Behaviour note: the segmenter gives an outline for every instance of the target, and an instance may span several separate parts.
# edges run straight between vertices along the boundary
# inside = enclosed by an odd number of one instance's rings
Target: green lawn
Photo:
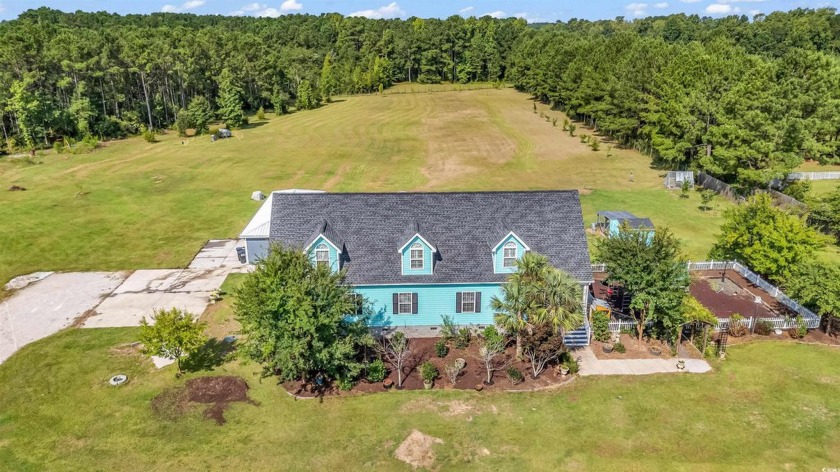
[[[782,342],[768,342],[730,348],[728,359],[714,374],[581,378],[559,391],[525,394],[480,394],[468,391],[397,392],[296,402],[269,379],[258,380],[258,365],[225,364],[212,373],[242,375],[251,386],[250,395],[259,405],[236,404],[225,414],[228,421],[223,427],[201,417],[199,412],[176,421],[160,419],[150,409],[150,400],[167,387],[185,382],[174,378],[173,367],[158,371],[136,354],[122,353],[114,347],[136,340],[137,329],[70,329],[28,346],[0,366],[0,469],[7,470],[261,470],[411,470],[392,457],[397,446],[414,428],[444,441],[434,447],[438,470],[820,470],[840,463],[840,350]],[[117,372],[127,373],[131,381],[120,389],[107,386],[107,378]],[[450,413],[450,406],[467,410],[463,413]]]
[[[840,180],[815,180],[811,182],[812,187],[810,192],[811,196],[816,197],[823,197],[835,191],[840,185]]]
[[[717,214],[701,215],[695,197],[685,202],[663,188],[661,173],[650,168],[650,158],[632,150],[612,149],[605,143],[597,153],[579,141],[580,133],[592,134],[581,126],[574,138],[562,131],[563,115],[539,104],[537,114],[529,97],[510,89],[447,91],[445,86],[435,86],[432,94],[405,86],[381,95],[345,97],[321,108],[254,123],[231,139],[211,143],[208,137],[181,139],[171,132],[152,144],[136,138],[111,143],[90,155],[44,155],[31,161],[19,159],[0,158],[0,284],[17,275],[40,270],[112,270],[185,266],[207,239],[236,237],[260,204],[249,200],[250,192],[296,187],[344,191],[582,189],[589,223],[597,209],[629,209],[671,228],[683,239],[692,258],[703,258],[717,226]],[[28,188],[25,192],[4,191],[13,184]],[[559,120],[556,126],[538,114]]]

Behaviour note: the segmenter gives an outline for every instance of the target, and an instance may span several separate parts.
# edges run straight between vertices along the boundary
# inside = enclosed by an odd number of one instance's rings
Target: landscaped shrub
[[[597,312],[593,315],[593,319],[592,323],[595,339],[600,342],[608,342],[610,338],[609,321],[609,315],[605,312]]]
[[[453,317],[448,315],[442,315],[442,320],[441,335],[443,339],[447,342],[452,341],[456,338],[458,333],[457,326],[454,321]]]
[[[626,347],[620,342],[618,342],[613,345],[614,351],[615,351],[622,354],[626,352]]]
[[[429,361],[425,361],[421,366],[420,370],[421,376],[426,384],[434,381],[438,377],[439,373],[437,367]]]
[[[463,327],[458,330],[457,336],[454,342],[457,349],[466,349],[469,345],[471,338],[471,332],[468,327]]]
[[[507,377],[511,383],[515,385],[524,381],[524,376],[521,371],[514,367],[509,367],[506,371]]]
[[[796,327],[792,328],[788,331],[789,335],[794,339],[799,339],[804,338],[807,334],[807,325],[805,321],[800,316],[796,320]]]
[[[446,343],[445,339],[439,339],[435,344],[435,353],[438,357],[443,358],[448,354],[449,348]]]
[[[580,368],[578,361],[574,358],[570,352],[564,352],[560,358],[560,364],[566,366],[569,370],[569,374],[576,374],[579,372]]]
[[[730,318],[729,329],[729,334],[734,337],[741,337],[747,334],[749,329],[741,323],[744,319],[741,315],[737,314],[733,314]]]
[[[344,391],[349,391],[352,389],[355,384],[355,382],[348,378],[346,378],[338,380],[338,386],[339,390]]]
[[[753,333],[765,336],[770,335],[774,330],[773,325],[766,321],[758,321],[755,326]]]
[[[367,372],[367,377],[368,381],[375,383],[382,382],[385,378],[387,374],[385,363],[380,359],[376,359],[368,365]]]
[[[147,130],[143,132],[143,136],[144,140],[150,143],[152,143],[156,142],[156,138],[155,134],[153,130]]]
[[[456,383],[458,378],[465,366],[465,365],[457,359],[450,363],[449,363],[444,366],[444,372],[446,376],[454,387]]]

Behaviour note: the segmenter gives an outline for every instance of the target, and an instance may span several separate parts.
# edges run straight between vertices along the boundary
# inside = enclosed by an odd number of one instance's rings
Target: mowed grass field
[[[0,367],[0,469],[19,471],[77,470],[412,470],[393,456],[398,446],[414,429],[442,440],[431,448],[436,457],[431,470],[647,471],[652,470],[710,471],[715,470],[825,470],[840,464],[840,350],[780,341],[730,347],[727,360],[710,374],[603,377],[583,377],[556,391],[493,394],[446,390],[392,392],[296,401],[270,379],[259,380],[257,365],[232,362],[210,371],[174,379],[174,365],[159,371],[147,360],[124,345],[137,339],[137,329],[71,329],[26,347]],[[236,402],[224,413],[228,423],[221,426],[203,417],[201,407],[178,419],[166,419],[152,412],[151,401],[161,392],[198,375],[239,375],[247,380],[254,405]],[[130,382],[119,388],[108,387],[106,379],[118,372],[127,374]]]
[[[529,96],[510,90],[485,87],[479,90],[446,91],[446,87],[396,87],[384,95],[346,97],[316,110],[256,121],[230,139],[212,143],[207,136],[183,139],[171,132],[152,144],[137,138],[109,143],[102,149],[87,155],[56,155],[50,152],[33,160],[0,158],[0,283],[18,275],[40,270],[110,270],[185,266],[206,240],[236,237],[260,204],[249,200],[250,192],[298,187],[338,191],[391,191],[581,189],[586,223],[594,221],[598,209],[629,210],[672,228],[683,241],[690,258],[704,258],[721,220],[722,200],[715,211],[700,213],[697,194],[686,200],[662,188],[661,172],[651,169],[649,158],[631,150],[609,149],[606,142],[597,153],[561,129],[564,116],[541,105],[537,109],[558,120],[556,127],[535,113]],[[27,192],[5,191],[12,185],[24,186]],[[591,132],[579,126],[577,134]]]

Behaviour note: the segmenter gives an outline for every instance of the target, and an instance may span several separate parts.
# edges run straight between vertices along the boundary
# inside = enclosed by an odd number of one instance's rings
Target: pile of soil
[[[435,355],[434,345],[439,338],[414,338],[410,339],[411,359],[405,363],[402,389],[415,390],[425,389],[419,369],[424,362],[429,361],[438,368],[439,376],[434,383],[434,389],[458,389],[471,390],[481,383],[483,390],[533,390],[563,383],[571,377],[559,375],[551,364],[536,379],[532,378],[530,364],[527,360],[521,361],[515,360],[515,345],[508,346],[505,355],[509,362],[505,368],[494,372],[491,385],[483,385],[486,378],[486,372],[483,362],[478,359],[478,341],[474,338],[466,349],[450,349],[446,357],[440,358]],[[327,395],[348,395],[352,394],[382,392],[387,391],[381,382],[372,383],[362,379],[350,392],[340,391],[333,385],[319,390],[310,384],[300,381],[286,382],[282,384],[287,391],[299,397],[309,398]],[[453,386],[444,374],[444,366],[458,358],[466,360],[466,366]],[[523,374],[524,380],[518,384],[508,379],[505,370],[509,367],[514,367]],[[387,378],[391,380],[396,389],[398,377],[393,368],[388,364],[389,373]]]
[[[620,340],[626,349],[626,353],[619,353],[614,350],[609,353],[605,353],[603,349],[604,344],[609,344],[592,340],[591,348],[595,355],[599,359],[667,359],[672,358],[671,351],[671,347],[659,340],[651,339],[644,339],[640,349],[638,345],[638,340],[635,336],[631,336],[627,334],[621,334]],[[650,352],[650,348],[655,346],[661,348],[661,353],[658,357]]]
[[[247,396],[248,386],[244,379],[234,376],[218,376],[214,377],[201,377],[188,380],[185,386],[166,390],[154,398],[151,403],[152,410],[159,417],[170,420],[175,420],[186,414],[194,404],[205,404],[204,416],[215,421],[220,425],[225,424],[224,412],[232,402],[243,402],[255,405],[257,404]]]
[[[25,191],[28,190],[24,187],[16,185],[13,185],[7,190],[12,191]]]

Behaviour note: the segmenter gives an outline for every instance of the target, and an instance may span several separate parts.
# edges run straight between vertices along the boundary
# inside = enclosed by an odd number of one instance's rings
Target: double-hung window
[[[462,292],[461,299],[461,313],[476,313],[476,292]]]
[[[316,264],[319,266],[324,266],[329,267],[330,263],[329,249],[326,244],[322,243],[316,247],[315,254]]]
[[[503,250],[503,267],[507,268],[514,267],[517,259],[517,245],[512,241],[505,243]]]
[[[398,307],[397,314],[413,314],[412,305],[412,293],[398,293]]]
[[[424,249],[421,243],[417,242],[412,245],[410,249],[410,269],[424,269]]]

